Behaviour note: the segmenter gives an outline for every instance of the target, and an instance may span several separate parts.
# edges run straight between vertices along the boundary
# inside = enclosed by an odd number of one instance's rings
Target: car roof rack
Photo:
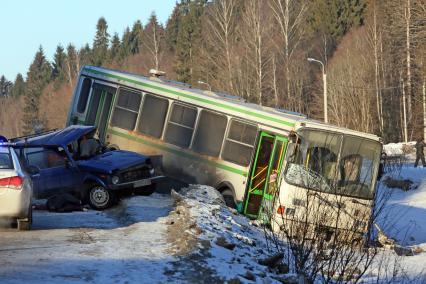
[[[15,142],[19,140],[33,138],[31,137],[35,137],[47,134],[52,133],[58,130],[58,128],[54,128],[56,129],[53,129],[37,133],[27,135],[16,137],[9,139],[9,142]]]

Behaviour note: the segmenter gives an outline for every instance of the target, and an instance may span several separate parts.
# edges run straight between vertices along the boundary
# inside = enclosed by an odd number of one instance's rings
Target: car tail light
[[[285,206],[280,205],[277,210],[277,213],[281,215],[284,215],[285,210]]]
[[[0,187],[6,187],[8,188],[20,190],[22,188],[23,180],[22,178],[18,176],[16,176],[12,177],[4,178],[0,179]]]

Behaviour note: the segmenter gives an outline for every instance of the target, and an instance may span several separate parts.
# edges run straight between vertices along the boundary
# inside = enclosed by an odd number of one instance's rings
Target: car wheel
[[[114,204],[115,200],[115,194],[108,190],[106,188],[101,185],[95,184],[89,189],[88,196],[88,203],[91,208],[97,210],[103,210],[110,207]]]
[[[228,207],[233,208],[235,209],[236,207],[232,190],[228,188],[227,188],[223,190],[222,189],[221,193],[224,199],[225,203]]]
[[[135,195],[148,196],[155,192],[156,188],[156,184],[152,184],[150,185],[134,189],[134,193]]]

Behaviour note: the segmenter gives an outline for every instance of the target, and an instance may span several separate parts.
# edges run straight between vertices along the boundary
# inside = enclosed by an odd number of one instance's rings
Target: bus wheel
[[[235,209],[236,207],[232,190],[228,188],[226,188],[220,191],[224,199],[226,205],[231,208]]]

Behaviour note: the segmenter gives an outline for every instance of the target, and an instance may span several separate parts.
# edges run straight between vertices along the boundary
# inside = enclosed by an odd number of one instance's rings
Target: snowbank
[[[294,275],[284,274],[281,265],[279,269],[270,269],[267,267],[259,264],[259,261],[270,256],[268,252],[267,244],[265,240],[263,229],[252,224],[249,219],[226,207],[223,199],[219,192],[212,187],[200,185],[191,185],[191,186],[174,195],[181,207],[183,202],[189,211],[191,216],[195,221],[199,229],[194,231],[200,241],[200,250],[195,252],[204,256],[204,265],[208,267],[223,281],[243,281],[241,282],[253,281],[257,283],[280,283],[284,278],[289,279],[296,279]]]

